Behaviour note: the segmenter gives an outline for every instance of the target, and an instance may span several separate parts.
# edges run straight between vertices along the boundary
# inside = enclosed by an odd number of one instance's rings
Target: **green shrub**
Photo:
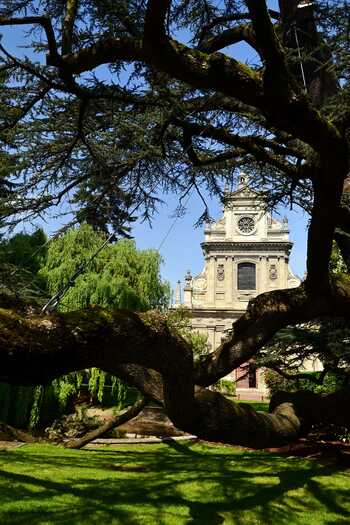
[[[218,382],[213,385],[212,384],[212,389],[226,395],[234,396],[236,392],[236,383],[233,381],[225,379],[220,379]]]
[[[309,376],[318,377],[321,372],[305,372],[304,379],[291,380],[283,378],[282,376],[273,370],[267,369],[265,372],[265,381],[269,390],[270,396],[280,390],[292,392],[299,390],[305,390],[317,393],[331,393],[341,389],[347,386],[345,379],[341,375],[329,372],[325,377],[322,384],[318,384],[306,378]]]

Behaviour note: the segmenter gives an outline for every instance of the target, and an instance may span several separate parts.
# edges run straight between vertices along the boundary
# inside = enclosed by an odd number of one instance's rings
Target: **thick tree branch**
[[[165,21],[167,13],[170,8],[172,1],[170,0],[148,0],[148,1],[145,19],[144,36],[144,44],[150,47],[159,53],[161,47],[167,39],[165,25]]]
[[[130,312],[122,311],[111,314],[98,309],[92,309],[88,311],[69,314],[56,314],[46,318],[30,318],[22,322],[21,316],[8,314],[3,310],[0,323],[3,329],[0,335],[0,358],[5,351],[7,357],[2,360],[2,378],[6,381],[6,373],[13,377],[17,376],[23,383],[30,382],[44,383],[60,375],[76,370],[96,366],[112,373],[116,365],[130,363],[153,369],[161,373],[164,381],[164,394],[165,404],[170,395],[170,417],[179,418],[185,423],[187,411],[174,402],[175,397],[184,398],[193,418],[193,389],[192,352],[184,341],[171,335],[161,317],[148,315],[143,322],[141,317]],[[18,329],[22,333],[31,334],[27,340],[30,350],[24,359],[17,341],[9,342],[10,331]],[[105,346],[101,349],[99,342],[103,340]],[[129,339],[132,332],[134,336],[133,341]]]
[[[189,83],[193,83],[198,87],[205,89],[216,89],[253,106],[257,106],[261,93],[261,85],[258,75],[248,68],[237,61],[220,53],[215,53],[209,56],[196,50],[192,50],[173,39],[168,39],[163,44],[160,53],[159,45],[156,50],[151,47],[143,45],[143,41],[129,38],[108,38],[99,41],[94,44],[64,58],[64,67],[73,74],[77,74],[94,69],[100,65],[117,61],[141,61],[156,67],[174,77]]]
[[[0,26],[15,25],[20,25],[37,24],[41,26],[44,30],[46,35],[48,46],[49,56],[48,60],[58,61],[60,56],[58,52],[57,44],[54,31],[52,25],[51,20],[44,16],[27,16],[29,17],[13,18],[8,18],[0,17]]]
[[[317,296],[330,286],[329,273],[329,262],[331,255],[335,229],[337,224],[337,214],[343,190],[343,178],[340,178],[343,173],[344,178],[347,171],[347,160],[343,166],[339,166],[331,180],[329,180],[331,173],[328,169],[324,175],[321,167],[317,177],[314,181],[314,199],[308,235],[307,250],[307,274],[306,283],[311,293]]]
[[[72,39],[75,20],[78,8],[78,0],[66,0],[66,13],[63,20],[62,29],[62,55],[66,54],[71,53],[72,49]]]
[[[199,50],[209,54],[220,50],[231,45],[244,41],[248,44],[253,48],[257,50],[257,46],[254,34],[250,25],[247,24],[228,29],[222,32],[217,35],[211,36],[204,40],[202,40],[198,47]]]
[[[349,415],[328,414],[333,402],[330,397],[324,398],[315,397],[303,404],[298,396],[280,400],[270,414],[258,413],[249,406],[232,403],[219,394],[197,387],[194,391],[193,380],[209,383],[245,361],[276,331],[287,324],[328,313],[350,312],[350,290],[338,289],[337,293],[320,301],[309,301],[301,289],[264,294],[253,301],[244,316],[235,324],[233,335],[219,350],[196,365],[195,377],[192,365],[192,355],[185,341],[170,333],[162,318],[156,314],[137,315],[126,311],[107,312],[96,308],[81,312],[57,314],[44,318],[31,314],[26,316],[20,311],[0,310],[0,340],[1,380],[20,383],[42,383],[69,371],[95,366],[113,374],[135,375],[134,385],[137,380],[137,374],[147,374],[146,368],[154,369],[161,375],[163,387],[163,399],[166,412],[176,426],[203,438],[258,447],[272,446],[292,441],[313,422],[324,420],[324,412],[330,417],[329,421],[343,422],[349,421]],[[143,391],[141,379],[139,383]]]
[[[229,22],[244,20],[250,19],[250,13],[246,12],[247,13],[235,13],[231,15],[222,16],[214,18],[211,22],[203,26],[200,32],[199,37],[200,42],[206,38],[206,37],[211,36],[211,30],[217,26],[223,26],[228,25]],[[277,11],[269,9],[269,13],[271,17],[277,20],[279,19],[279,14]]]
[[[291,78],[287,69],[284,52],[275,32],[267,7],[265,0],[245,0],[250,13],[257,42],[265,67],[264,78],[264,86],[266,95],[271,96],[275,95],[286,100],[290,99],[292,94],[291,85]]]

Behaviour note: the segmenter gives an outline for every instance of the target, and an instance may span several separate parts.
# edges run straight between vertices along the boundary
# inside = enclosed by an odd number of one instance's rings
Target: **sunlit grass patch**
[[[248,452],[238,448],[205,444],[172,442],[160,445],[122,445],[118,447],[76,451],[48,445],[31,445],[0,453],[0,523],[5,525],[36,524],[100,524],[162,524],[166,525],[197,524],[209,525],[222,523],[239,525],[268,524],[333,524],[350,522],[350,502],[348,497],[350,486],[350,473],[325,467],[313,461],[293,457],[288,458],[261,452]]]

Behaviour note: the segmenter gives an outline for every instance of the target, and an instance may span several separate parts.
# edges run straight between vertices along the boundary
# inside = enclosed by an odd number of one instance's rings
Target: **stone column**
[[[216,263],[215,258],[214,256],[210,256],[208,263],[208,281],[207,296],[208,304],[212,306],[216,305],[215,304],[215,295],[216,273],[215,275],[216,267]]]
[[[237,259],[234,257],[232,257],[232,285],[233,299],[233,303],[237,305],[238,298],[237,279]]]
[[[270,286],[269,279],[269,278],[268,257],[264,256],[262,256],[261,264],[262,268],[261,277],[262,282],[261,289],[261,293],[269,290],[269,284]]]
[[[263,275],[263,270],[261,256],[257,257],[255,262],[256,268],[256,290],[258,296],[263,290],[263,281],[262,283]]]
[[[232,256],[226,256],[225,282],[226,298],[226,303],[231,307],[233,306],[234,298],[234,292],[233,271],[234,257]]]
[[[287,256],[283,256],[285,257],[281,257],[281,261],[282,261],[281,265],[283,265],[283,288],[287,288],[288,278],[288,271],[289,257]]]

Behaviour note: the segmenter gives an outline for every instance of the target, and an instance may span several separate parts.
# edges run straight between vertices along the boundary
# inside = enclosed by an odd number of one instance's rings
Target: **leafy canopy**
[[[161,9],[156,2],[110,0],[59,1],[3,0],[0,25],[29,25],[30,30],[24,43],[36,53],[35,59],[10,54],[5,38],[0,49],[1,64],[4,71],[1,84],[1,120],[4,148],[13,158],[14,199],[3,199],[3,214],[11,224],[18,211],[32,217],[52,207],[55,213],[65,211],[68,202],[81,222],[86,221],[103,229],[110,225],[117,230],[137,212],[149,217],[158,205],[158,194],[173,191],[184,196],[191,188],[201,194],[201,187],[219,196],[225,181],[232,184],[232,174],[237,167],[249,172],[256,188],[265,185],[271,205],[296,202],[309,211],[312,192],[308,167],[315,158],[315,128],[307,131],[301,120],[293,124],[284,111],[283,93],[302,99],[304,88],[299,55],[300,50],[309,97],[324,117],[334,122],[346,119],[350,106],[349,87],[348,2],[315,2],[313,13],[306,7],[294,26],[296,1],[279,1],[280,13],[270,10],[275,31],[284,46],[286,67],[290,69],[283,79],[278,76],[278,64],[273,63],[273,47],[260,32],[255,19],[259,14],[248,2],[236,1],[178,0],[164,2]],[[255,58],[246,65],[230,57],[240,58],[236,43],[247,43]],[[271,81],[267,77],[270,53],[274,88],[269,92]],[[297,31],[299,46],[297,50],[294,27]]]

